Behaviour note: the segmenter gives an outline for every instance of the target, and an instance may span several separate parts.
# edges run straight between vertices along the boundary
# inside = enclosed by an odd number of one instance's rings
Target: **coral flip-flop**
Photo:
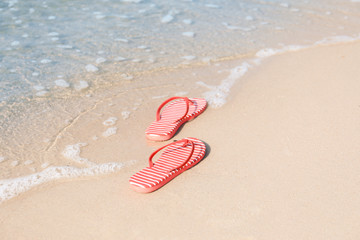
[[[154,152],[149,158],[149,166],[130,177],[129,181],[131,188],[138,192],[147,193],[157,190],[161,187],[186,170],[194,166],[202,160],[206,151],[206,147],[204,143],[198,139],[194,138],[184,138],[184,139],[165,145]],[[158,160],[153,164],[152,159],[162,148],[164,150]]]
[[[168,99],[160,105],[157,111],[156,116],[156,120],[150,124],[150,125],[145,131],[147,139],[155,141],[164,141],[169,139],[174,136],[179,127],[186,122],[193,119],[202,113],[206,109],[207,103],[205,99],[199,98],[175,97],[173,97]]]

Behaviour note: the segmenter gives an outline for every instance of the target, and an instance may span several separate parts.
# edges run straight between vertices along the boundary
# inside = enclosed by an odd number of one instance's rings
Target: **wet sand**
[[[156,192],[145,194],[134,193],[129,187],[128,178],[147,164],[147,159],[151,152],[166,143],[150,143],[145,140],[144,132],[162,99],[147,102],[143,111],[134,113],[119,131],[121,138],[107,138],[95,147],[83,147],[81,157],[106,162],[120,160],[135,161],[123,167],[119,172],[109,175],[47,183],[1,204],[0,209],[0,235],[2,239],[240,239],[248,240],[267,239],[358,239],[360,235],[360,193],[359,189],[360,173],[360,78],[360,42],[318,47],[268,58],[259,66],[252,68],[234,87],[226,104],[218,109],[210,108],[193,121],[186,124],[174,138],[196,137],[206,142],[208,149],[207,157],[195,167],[179,176]],[[70,133],[78,139],[92,138],[94,131],[101,132],[105,129],[97,129],[101,124],[89,120],[81,122],[88,127],[76,128]],[[203,73],[194,77],[194,81],[200,81]],[[120,146],[126,146],[126,151],[120,151]]]

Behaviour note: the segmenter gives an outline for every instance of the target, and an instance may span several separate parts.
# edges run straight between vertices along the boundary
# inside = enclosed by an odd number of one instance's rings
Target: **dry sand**
[[[206,142],[209,149],[207,157],[195,167],[181,175],[159,190],[150,194],[139,194],[129,189],[128,178],[146,165],[149,154],[164,143],[146,143],[143,132],[149,122],[148,116],[157,108],[155,104],[148,106],[149,111],[138,113],[136,125],[129,124],[131,139],[137,139],[136,143],[129,145],[127,153],[120,153],[115,144],[109,149],[103,148],[109,158],[129,158],[140,159],[135,164],[125,167],[117,174],[46,184],[0,205],[0,239],[238,239],[243,240],[293,239],[360,239],[360,84],[360,42],[349,44],[319,47],[269,58],[258,67],[252,69],[234,88],[227,104],[219,109],[208,109],[198,118],[184,126],[174,139],[179,139],[189,136],[196,137]],[[84,148],[84,157],[103,153]]]

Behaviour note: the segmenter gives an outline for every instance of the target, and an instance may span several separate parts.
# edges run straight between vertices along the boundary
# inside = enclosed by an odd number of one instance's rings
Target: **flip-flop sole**
[[[158,141],[163,141],[168,140],[173,137],[179,128],[185,123],[193,119],[206,110],[207,104],[206,100],[201,98],[189,98],[195,104],[190,104],[188,114],[180,121],[176,121],[179,119],[185,114],[186,109],[186,105],[185,101],[181,100],[176,100],[172,102],[165,106],[163,111],[161,115],[161,120],[152,122],[150,126],[145,130],[147,140]]]
[[[182,143],[172,145],[164,149],[164,151],[160,157],[155,163],[153,167],[147,167],[130,177],[129,182],[132,189],[138,192],[144,193],[148,193],[156,190],[160,188],[185,171],[189,169],[194,166],[202,160],[205,155],[206,151],[206,147],[204,143],[198,139],[194,138],[185,138],[192,141],[194,145],[194,150],[192,155],[188,162],[182,167],[178,169],[168,172],[177,166],[187,158],[191,152],[191,146],[182,146]]]

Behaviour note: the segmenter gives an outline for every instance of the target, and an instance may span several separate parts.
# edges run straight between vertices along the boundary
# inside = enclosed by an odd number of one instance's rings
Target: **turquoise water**
[[[136,72],[165,67],[174,67],[185,63],[251,53],[263,48],[275,47],[279,44],[301,44],[330,35],[352,34],[350,29],[359,24],[359,4],[348,1],[223,1],[216,0],[206,1],[166,1],[160,0],[128,1],[61,1],[57,0],[39,1],[32,0],[26,1],[9,0],[0,2],[0,101],[15,101],[19,98],[40,96],[76,89],[87,88],[87,83],[79,83],[78,75],[86,73],[119,72],[124,73],[123,78],[116,81],[124,80]],[[86,81],[90,84],[97,85],[94,78],[87,76]]]
[[[141,101],[171,96],[160,87],[175,85],[178,93],[187,94],[190,85],[184,85],[169,78],[167,82],[158,83],[151,78],[145,79],[138,76],[146,73],[193,67],[203,64],[216,67],[218,63],[228,59],[254,58],[259,59],[277,53],[330,42],[339,42],[359,39],[360,19],[360,2],[355,0],[282,1],[268,0],[249,1],[191,0],[168,1],[162,0],[114,0],[90,1],[49,0],[45,1],[27,0],[0,1],[0,203],[3,194],[12,183],[11,178],[28,176],[24,181],[44,182],[61,178],[60,171],[65,176],[92,175],[99,171],[105,173],[121,168],[118,164],[95,165],[90,169],[57,168],[61,162],[50,164],[47,160],[50,150],[56,149],[58,139],[71,123],[77,120],[104,99],[126,93],[126,100],[122,104],[120,117],[128,116],[132,109],[141,108]],[[215,83],[210,79],[201,79],[192,86],[199,88],[212,106],[217,107],[225,103],[223,95],[228,93],[236,80],[242,77],[253,64],[245,63],[229,71],[229,75],[221,82]],[[69,142],[73,160],[80,159],[80,147],[87,146],[80,143]],[[153,86],[160,88],[154,96],[146,90]],[[111,170],[103,170],[109,165]]]

